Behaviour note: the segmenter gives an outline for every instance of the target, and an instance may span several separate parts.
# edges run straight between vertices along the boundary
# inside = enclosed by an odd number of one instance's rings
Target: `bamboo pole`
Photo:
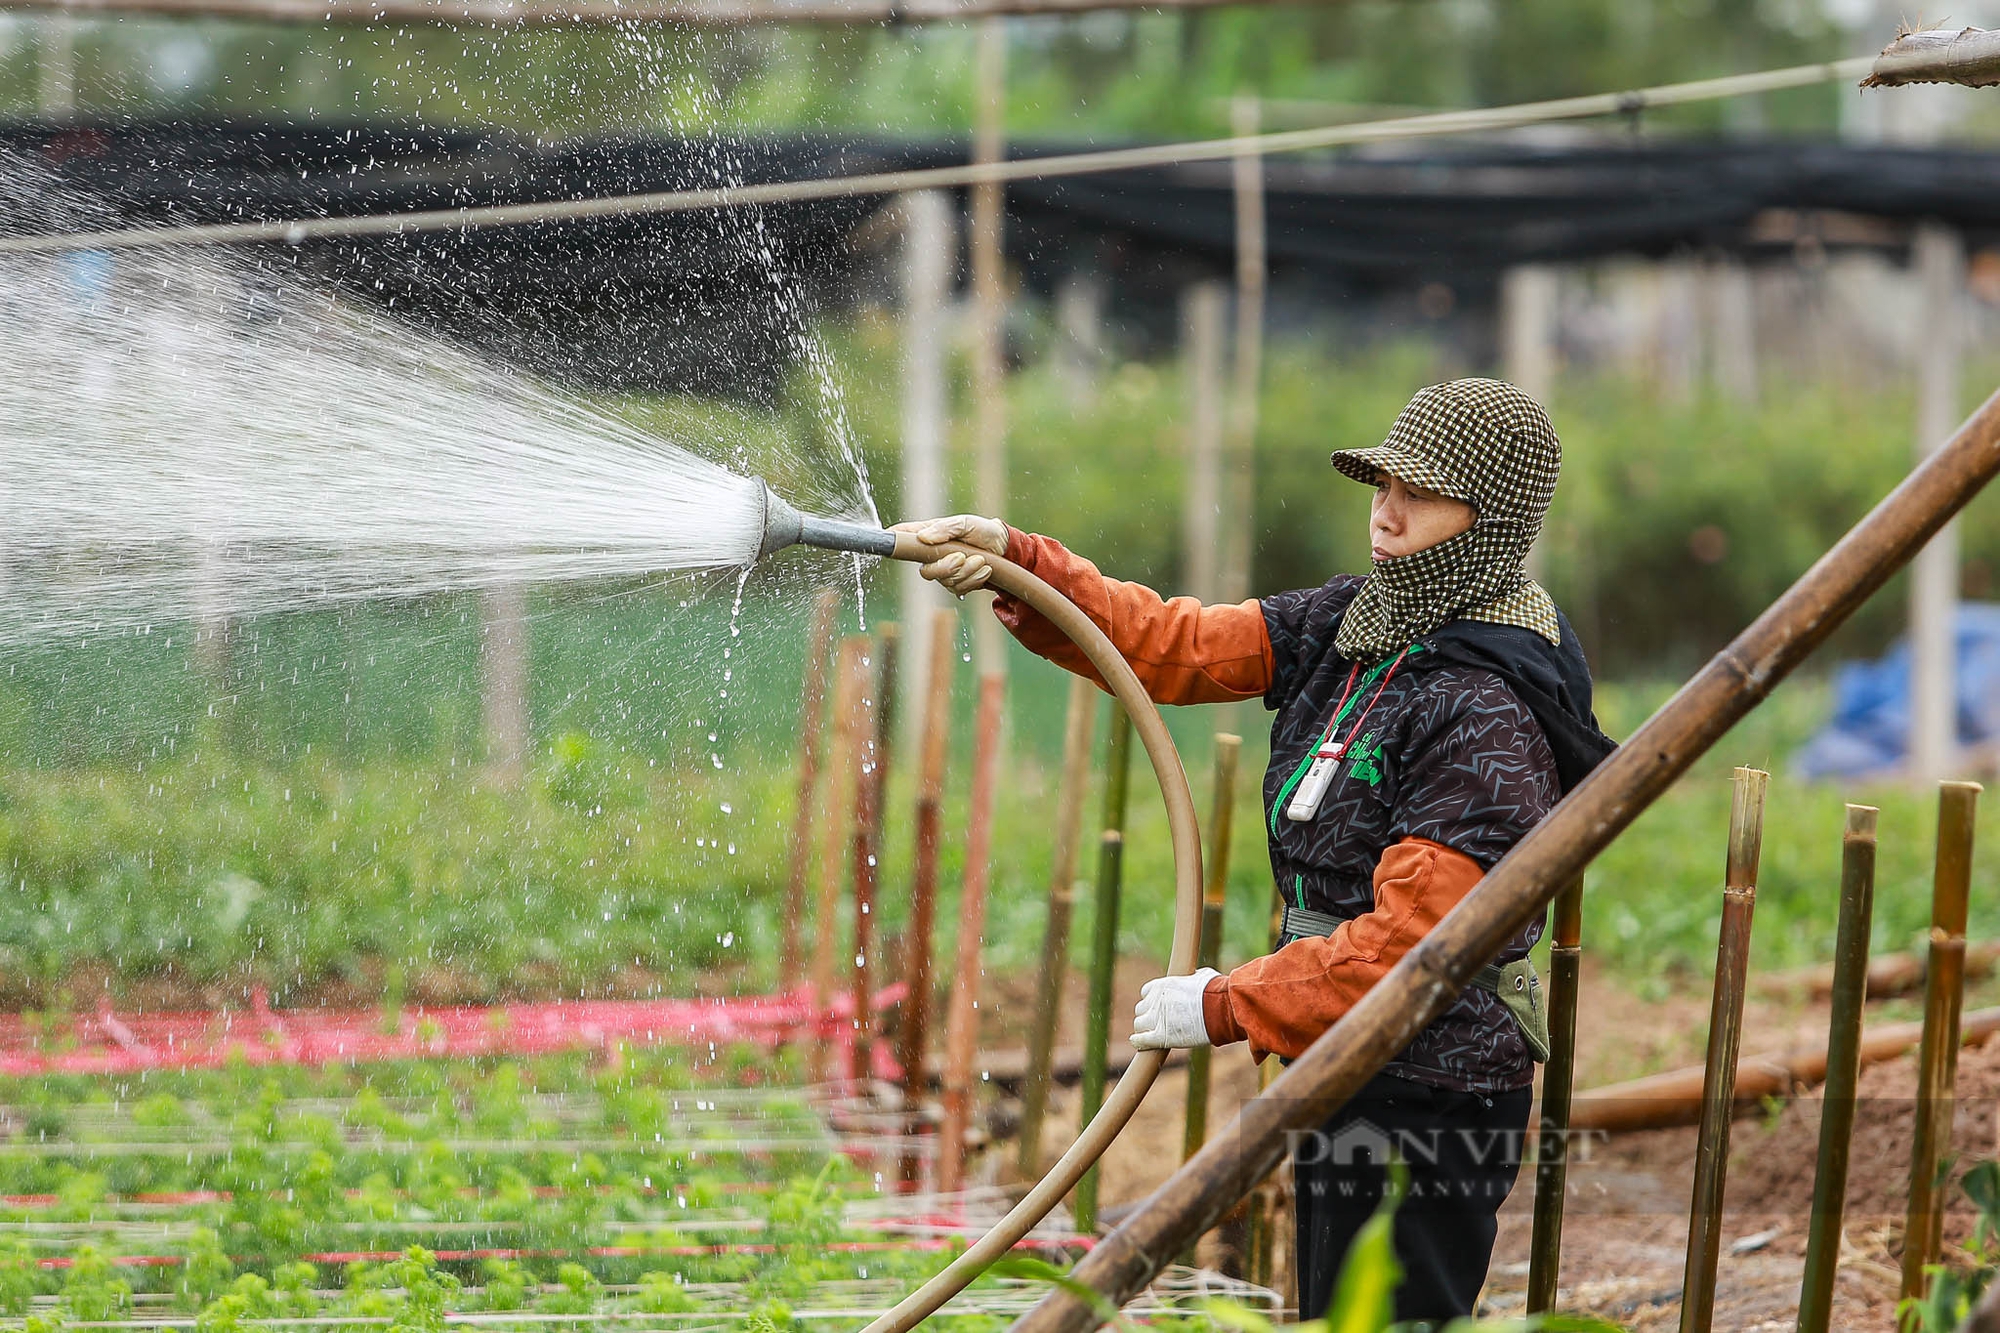
[[[906,1104],[915,1108],[923,1098],[934,985],[932,949],[946,759],[950,735],[949,709],[958,618],[953,610],[938,607],[932,613],[916,803],[911,912],[905,935],[904,958],[908,992],[904,1005],[899,1055],[904,1075],[903,1091]],[[916,1183],[921,1159],[914,1146],[902,1159],[900,1179],[911,1186]],[[912,1118],[907,1132],[914,1134],[919,1126]]]
[[[1920,83],[1942,83],[1973,87],[1989,86],[2000,82],[2000,30],[1943,27],[1902,33],[1882,50],[1862,88],[1889,87]]]
[[[1103,1103],[1117,948],[1117,935],[1122,875],[1123,837],[1129,782],[1131,722],[1122,712],[1113,714],[1107,744],[1103,815],[1096,886],[1093,901],[1093,931],[1083,1068],[1080,1092],[1080,1123],[1089,1123]],[[1087,1236],[1095,1231],[1099,1170],[1094,1164],[1082,1177],[1075,1190],[1073,1211],[1077,1231]]]
[[[1055,804],[1054,840],[1042,953],[1037,978],[1036,1003],[1030,1035],[1028,1068],[1025,1076],[1017,1168],[1023,1177],[1039,1174],[1042,1131],[1047,1105],[1055,1038],[1068,969],[1069,934],[1075,895],[1075,870],[1085,794],[1089,776],[1089,750],[1097,710],[1098,688],[1084,676],[1071,677],[1062,764]]]
[[[1901,1296],[1921,1296],[1929,1283],[1924,1268],[1938,1257],[1954,1111],[1955,1080],[1963,991],[1963,965],[1978,784],[1967,782],[1941,782],[1930,942],[1909,1196],[1902,1261]]]
[[[1579,1092],[1572,1103],[1571,1132],[1614,1134],[1695,1124],[1699,1119],[1705,1066],[1693,1066]],[[1828,1049],[1822,1045],[1744,1055],[1739,1062],[1735,1088],[1735,1111],[1739,1117],[1752,1112],[1769,1099],[1790,1096],[1825,1080],[1828,1067]],[[1924,1025],[1921,1021],[1874,1026],[1864,1031],[1859,1051],[1862,1069],[1905,1055],[1920,1045]],[[1981,1044],[2000,1032],[2000,1009],[1980,1009],[1962,1016],[1960,1046]]]
[[[1004,209],[1004,186],[997,180],[985,180],[971,188],[969,228],[969,263],[975,321],[972,355],[974,458],[974,502],[980,514],[999,515],[1006,512],[1006,416]],[[977,28],[975,54],[973,164],[991,166],[1006,161],[1005,114],[1007,27],[1002,18],[984,20]],[[1005,633],[994,616],[975,616],[975,652],[980,676],[1005,676]]]
[[[877,663],[875,699],[876,764],[879,771],[879,789],[885,798],[888,791],[893,759],[897,744],[896,730],[900,720],[900,677],[902,673],[901,626],[892,620],[877,623],[875,652]],[[879,844],[884,808],[877,806],[877,840]]]
[[[1209,848],[1198,959],[1200,967],[1218,967],[1223,929],[1233,821],[1235,785],[1242,738],[1230,733],[1217,733],[1214,740],[1214,766]],[[1212,1049],[1205,1046],[1190,1050],[1182,1160],[1192,1156],[1205,1142],[1211,1069]]]
[[[836,988],[839,907],[842,885],[842,851],[849,811],[838,776],[846,772],[856,748],[856,728],[861,682],[868,642],[866,635],[850,635],[841,640],[835,670],[833,704],[833,732],[825,766],[828,777],[820,831],[818,892],[811,974],[812,995],[817,1013],[824,1015]],[[827,1049],[823,1034],[813,1042],[809,1063],[810,1078],[817,1083],[827,1076]]]
[[[1561,1244],[1566,1196],[1566,1178],[1575,1060],[1575,1036],[1580,974],[1583,882],[1578,878],[1557,895],[1553,914],[1549,998],[1550,1055],[1543,1072],[1538,1131],[1529,1274],[1526,1310],[1531,1315],[1553,1310],[1559,1285]]]
[[[1255,527],[1255,446],[1259,417],[1268,260],[1263,158],[1256,153],[1240,152],[1231,159],[1236,249],[1236,314],[1232,381],[1224,450],[1225,462],[1221,500],[1225,515],[1218,555],[1218,585],[1221,601],[1236,602],[1249,596]],[[1260,132],[1261,103],[1254,95],[1231,98],[1232,134],[1240,141],[1252,139]]]
[[[793,825],[791,829],[785,917],[783,921],[780,972],[787,985],[795,984],[801,975],[800,934],[807,907],[807,883],[810,872],[814,797],[818,779],[822,733],[824,729],[827,662],[831,652],[838,593],[827,588],[816,599],[809,633],[802,691],[799,742],[799,777]]]
[[[1251,1190],[1246,1226],[1244,1274],[1248,1280],[1267,1288],[1276,1287],[1283,1191],[1278,1169],[1274,1166]],[[1267,935],[1268,952],[1275,952],[1282,941],[1285,903],[1280,887],[1273,879]],[[1258,1090],[1260,1097],[1272,1084],[1283,1070],[1278,1056],[1267,1054],[1258,1067]]]
[[[1006,15],[1058,17],[1107,10],[1206,9],[1235,0],[0,0],[0,9],[84,15],[136,13],[178,17],[229,18],[320,26],[333,23],[375,26],[416,23],[517,28],[593,26],[653,23],[722,28],[768,25],[867,25],[952,22]]]
[[[981,677],[976,729],[975,756],[965,866],[957,923],[958,943],[947,1021],[947,1057],[944,1081],[944,1117],[938,1163],[938,1190],[948,1194],[963,1188],[965,1138],[969,1127],[979,1016],[977,1009],[983,926],[989,877],[993,811],[999,764],[999,746],[1006,679],[991,674]]]
[[[1707,1333],[1712,1323],[1716,1273],[1741,1030],[1768,773],[1740,766],[1735,772],[1718,961],[1713,991],[1701,1119],[1698,1134],[1680,1322],[1681,1333]]]
[[[1877,809],[1849,803],[1846,807],[1839,921],[1836,948],[1834,998],[1829,1026],[1826,1085],[1821,1104],[1821,1125],[1807,1247],[1797,1323],[1799,1333],[1827,1333],[1839,1253],[1861,1054],[1862,1019],[1866,999],[1875,869]]]
[[[874,910],[877,896],[883,786],[883,758],[886,748],[882,723],[886,683],[881,674],[882,663],[864,658],[858,690],[860,697],[852,757],[854,768],[854,815],[851,840],[851,871],[854,901],[852,965],[852,1079],[865,1084],[872,1069],[873,1026],[870,1007],[875,936]]]

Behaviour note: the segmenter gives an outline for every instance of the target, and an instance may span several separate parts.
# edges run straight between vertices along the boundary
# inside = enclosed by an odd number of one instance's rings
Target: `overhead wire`
[[[1538,124],[1613,115],[1636,116],[1648,110],[1860,78],[1870,73],[1872,58],[1862,57],[1622,91],[1485,108],[1438,112],[1315,128],[978,163],[692,189],[365,215],[176,226],[150,226],[0,237],[0,252],[17,254],[268,243],[296,245],[325,240],[457,231],[889,195],[914,191],[1068,177],[1423,138],[1498,131]]]

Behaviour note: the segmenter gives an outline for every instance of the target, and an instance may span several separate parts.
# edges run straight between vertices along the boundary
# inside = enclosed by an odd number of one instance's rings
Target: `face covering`
[[[1517,387],[1498,380],[1464,379],[1420,390],[1401,413],[1382,446],[1334,452],[1333,465],[1355,480],[1374,486],[1384,473],[1475,506],[1477,520],[1468,531],[1411,555],[1376,561],[1343,618],[1335,639],[1336,650],[1350,661],[1372,662],[1391,656],[1449,621],[1464,618],[1517,625],[1561,642],[1555,603],[1525,572],[1525,561],[1552,500],[1560,467],[1560,444],[1543,409]]]

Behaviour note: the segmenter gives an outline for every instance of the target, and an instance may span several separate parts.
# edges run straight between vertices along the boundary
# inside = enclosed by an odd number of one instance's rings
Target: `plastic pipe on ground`
[[[1697,1142],[1680,1322],[1681,1333],[1707,1333],[1712,1321],[1743,1006],[1747,985],[1749,948],[1760,854],[1767,772],[1740,767],[1735,770],[1723,906]]]
[[[1941,782],[1930,940],[1909,1195],[1902,1261],[1901,1296],[1920,1296],[1929,1283],[1923,1268],[1936,1260],[1939,1250],[1954,1109],[1956,1061],[1959,1044],[1970,871],[1977,797],[1982,789],[1974,782]]]
[[[1875,872],[1877,809],[1849,803],[1846,807],[1839,920],[1834,969],[1833,1007],[1829,1025],[1826,1084],[1821,1104],[1821,1125],[1806,1254],[1797,1321],[1798,1333],[1827,1333],[1839,1254],[1861,1055],[1862,1020],[1869,978],[1869,952]]]
[[[1553,1309],[1558,1288],[1574,1073],[1576,1020],[1580,973],[1583,882],[1578,878],[1555,899],[1550,957],[1549,1007],[1550,1055],[1543,1072],[1538,1125],[1535,1183],[1526,1310],[1531,1315]]]

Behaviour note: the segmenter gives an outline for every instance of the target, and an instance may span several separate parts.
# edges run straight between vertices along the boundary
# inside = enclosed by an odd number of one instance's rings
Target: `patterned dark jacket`
[[[1555,647],[1527,630],[1460,620],[1413,646],[1370,705],[1371,688],[1338,731],[1341,739],[1360,726],[1314,819],[1297,823],[1285,817],[1283,793],[1322,735],[1354,667],[1332,647],[1341,615],[1363,580],[1343,575],[1318,588],[1276,594],[1260,603],[1272,649],[1272,675],[1264,704],[1275,713],[1263,794],[1272,869],[1286,902],[1348,920],[1373,906],[1372,876],[1386,849],[1407,838],[1421,838],[1453,848],[1489,869],[1551,810],[1566,786],[1549,735],[1522,694],[1568,716],[1551,721],[1577,777],[1610,748],[1590,720],[1587,674],[1561,670]],[[1532,1062],[1514,1021],[1490,992],[1470,988],[1386,1068],[1386,1072],[1458,1091],[1491,1092],[1526,1087],[1532,1080]],[[1525,956],[1544,928],[1538,920],[1520,931],[1497,958],[1503,963]],[[1560,680],[1581,699],[1556,698],[1558,691],[1534,688]],[[1525,655],[1544,670],[1523,672],[1512,660]],[[1574,645],[1574,634],[1563,624],[1564,644]],[[1579,746],[1577,732],[1596,738]]]

